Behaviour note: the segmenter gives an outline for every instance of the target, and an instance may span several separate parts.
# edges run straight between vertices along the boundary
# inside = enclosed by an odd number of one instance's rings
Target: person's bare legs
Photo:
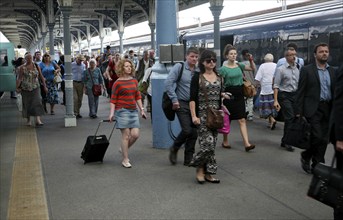
[[[128,150],[131,146],[135,143],[139,136],[139,130],[138,128],[134,128],[130,129],[131,128],[124,128],[126,129],[121,129],[122,136],[121,143],[121,147],[123,159],[123,163],[129,163]]]
[[[243,139],[244,145],[246,147],[252,146],[251,145],[248,138],[248,133],[246,124],[246,120],[247,119],[243,118],[238,120],[240,128],[241,135]]]

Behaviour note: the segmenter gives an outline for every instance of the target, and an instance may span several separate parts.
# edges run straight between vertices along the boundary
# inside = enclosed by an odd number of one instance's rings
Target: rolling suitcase
[[[103,159],[107,149],[109,145],[109,141],[111,138],[115,125],[116,121],[114,121],[114,124],[110,134],[109,139],[107,139],[106,135],[97,135],[100,125],[103,122],[109,122],[109,120],[103,120],[99,122],[97,129],[94,135],[95,136],[88,136],[87,139],[86,143],[81,154],[81,158],[84,160],[84,164],[91,162],[103,162]]]

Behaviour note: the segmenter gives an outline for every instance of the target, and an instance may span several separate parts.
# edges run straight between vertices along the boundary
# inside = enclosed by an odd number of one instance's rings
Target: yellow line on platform
[[[13,166],[11,189],[8,208],[8,220],[28,219],[29,220],[45,220],[49,219],[48,209],[43,178],[39,148],[35,128],[21,125],[18,125],[15,152],[15,156]]]

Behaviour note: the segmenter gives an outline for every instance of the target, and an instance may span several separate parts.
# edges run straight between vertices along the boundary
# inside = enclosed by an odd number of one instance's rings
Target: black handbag
[[[329,206],[343,213],[343,172],[333,167],[336,156],[335,155],[331,165],[332,166],[328,166],[324,164],[320,163],[316,165],[313,171],[313,175],[307,195],[312,198]]]
[[[287,128],[287,131],[284,138],[284,144],[290,145],[301,149],[308,149],[310,145],[311,126],[310,125],[304,117],[296,117],[292,119]]]

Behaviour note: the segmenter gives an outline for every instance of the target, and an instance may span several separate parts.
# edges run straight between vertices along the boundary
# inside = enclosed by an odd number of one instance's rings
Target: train
[[[254,57],[256,65],[262,64],[265,54],[270,53],[274,55],[274,60],[276,61],[283,56],[284,50],[287,44],[292,42],[297,44],[297,55],[305,60],[305,65],[314,61],[313,52],[314,46],[321,42],[325,42],[329,44],[330,53],[329,64],[337,67],[343,62],[343,35],[342,31],[343,11],[343,5],[341,0],[333,0],[331,1],[316,1],[307,3],[285,10],[271,10],[259,12],[221,20],[220,25],[220,50],[223,63],[222,52],[226,44],[233,44],[239,52],[247,48]],[[184,44],[185,50],[190,47],[196,47],[210,49],[214,48],[214,40],[213,22],[209,22],[199,27],[188,27],[178,30],[182,33],[179,38],[180,43]],[[123,40],[124,51],[133,50],[139,54],[144,50],[151,48],[151,35],[145,35]],[[119,41],[108,42],[113,50],[119,51]],[[100,45],[96,44],[92,47],[92,52],[100,52]],[[88,52],[88,50],[83,51]]]
[[[283,56],[284,50],[287,44],[292,42],[297,44],[297,56],[303,58],[306,64],[314,62],[313,50],[315,45],[321,42],[325,42],[329,44],[330,53],[329,64],[335,66],[339,66],[343,61],[343,35],[342,31],[343,11],[343,5],[341,0],[336,1],[327,1],[319,3],[291,9],[283,11],[279,11],[229,20],[220,23],[220,49],[222,52],[226,44],[232,44],[240,51],[247,49],[254,57],[256,64],[262,64],[265,54],[269,53],[273,54],[276,61]],[[213,48],[214,44],[214,39],[213,25],[209,25],[187,30],[187,32],[183,37],[182,42],[188,47],[193,46],[207,48]]]

